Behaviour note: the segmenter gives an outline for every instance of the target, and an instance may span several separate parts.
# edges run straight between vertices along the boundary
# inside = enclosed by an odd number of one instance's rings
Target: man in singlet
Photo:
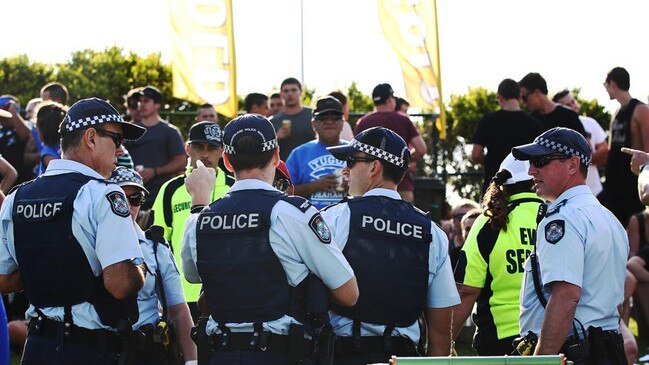
[[[629,168],[630,162],[630,156],[621,152],[621,147],[629,147],[644,151],[649,151],[649,107],[629,94],[630,80],[629,74],[623,67],[615,67],[608,73],[603,85],[608,93],[611,100],[616,99],[621,105],[611,123],[609,143],[610,149],[605,170],[606,179],[602,193],[598,197],[599,201],[612,212],[625,227],[628,223],[631,215],[645,209],[638,197],[637,190],[637,176],[633,174]]]

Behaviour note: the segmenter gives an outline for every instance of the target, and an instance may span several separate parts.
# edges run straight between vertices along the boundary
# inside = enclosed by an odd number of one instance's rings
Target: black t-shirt
[[[481,145],[487,148],[487,152],[485,158],[485,179],[483,187],[483,192],[487,188],[491,179],[498,171],[501,163],[510,152],[513,147],[524,144],[530,143],[540,134],[546,130],[541,122],[521,111],[514,111],[498,110],[498,111],[487,114],[479,121],[472,138],[472,143]]]
[[[532,116],[536,118],[542,122],[547,130],[557,127],[561,127],[570,128],[576,131],[586,137],[586,133],[582,123],[581,122],[578,114],[564,106],[558,105],[553,111],[547,114],[540,114],[536,112],[532,113]]]

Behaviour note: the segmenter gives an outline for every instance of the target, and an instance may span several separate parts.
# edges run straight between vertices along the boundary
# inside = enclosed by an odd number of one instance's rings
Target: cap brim
[[[326,110],[318,111],[314,112],[313,116],[318,116],[324,114],[336,114],[340,116],[344,115],[342,114],[344,113],[339,110],[335,109],[324,109]]]
[[[146,132],[146,128],[129,123],[125,122],[121,123],[120,122],[124,136],[125,139],[130,140],[136,140],[140,138]]]
[[[11,118],[12,116],[13,115],[9,112],[3,109],[0,109],[0,118]]]
[[[143,185],[133,182],[122,182],[117,184],[121,187],[126,186],[131,186],[136,187],[141,189],[148,194],[149,194],[149,192]]]
[[[219,147],[223,147],[223,143],[221,142],[209,140],[205,140],[193,139],[195,140],[190,140],[186,143],[192,144],[193,143],[204,143]]]
[[[355,148],[350,145],[343,145],[339,146],[327,147],[327,150],[336,158],[340,160],[345,160],[347,156],[357,151]]]
[[[517,159],[522,161],[529,160],[531,157],[540,156],[551,154],[557,152],[550,148],[534,143],[530,143],[528,144],[519,146],[512,148],[511,152],[513,156]]]

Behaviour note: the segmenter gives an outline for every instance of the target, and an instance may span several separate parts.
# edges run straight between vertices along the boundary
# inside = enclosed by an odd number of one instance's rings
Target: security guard
[[[163,235],[162,228],[157,226],[150,227],[145,234],[138,225],[134,224],[147,268],[147,276],[143,287],[138,293],[139,321],[132,326],[135,334],[131,344],[136,350],[132,363],[144,365],[178,364],[172,357],[181,355],[170,350],[180,344],[186,365],[196,365],[196,347],[189,336],[193,323],[188,306],[183,295],[179,272],[168,244]],[[141,177],[136,171],[123,167],[118,167],[113,172],[110,180],[118,184],[125,192],[129,204],[131,219],[135,220],[148,192]],[[158,311],[162,307],[162,315]],[[169,328],[173,323],[173,329]]]
[[[3,239],[0,248],[0,291],[7,293],[23,289],[31,305],[26,314],[30,319],[29,332],[22,360],[22,364],[110,364],[115,362],[118,339],[117,331],[127,331],[138,318],[136,295],[144,283],[143,257],[133,225],[124,193],[117,185],[106,181],[115,167],[116,157],[123,139],[137,140],[146,129],[124,122],[118,111],[105,101],[95,98],[82,100],[72,105],[60,126],[62,159],[51,161],[45,173],[33,181],[22,184],[5,201],[0,212],[0,235]]]
[[[193,213],[188,220],[181,253],[185,276],[190,283],[202,281],[210,314],[206,332],[212,337],[213,351],[210,364],[311,364],[306,355],[310,349],[304,338],[304,308],[294,303],[311,300],[310,295],[303,290],[312,273],[324,282],[331,294],[339,304],[349,306],[354,305],[358,296],[358,288],[352,270],[333,240],[328,227],[317,210],[304,198],[285,195],[271,186],[280,160],[276,135],[273,126],[265,117],[255,114],[247,114],[231,120],[224,129],[224,161],[227,168],[234,172],[236,182],[224,197],[204,208],[210,201],[209,196],[214,180],[214,172],[200,164],[186,179],[186,186],[192,197]]]
[[[349,178],[349,194],[355,197],[345,199],[338,204],[325,208],[323,216],[330,227],[334,227],[333,238],[353,268],[357,278],[360,292],[358,303],[352,309],[332,304],[331,318],[336,336],[334,363],[338,365],[386,362],[390,355],[412,356],[417,354],[415,348],[420,336],[418,318],[426,311],[428,334],[428,356],[449,356],[452,307],[460,302],[454,280],[447,250],[448,241],[444,232],[427,215],[400,198],[397,187],[408,168],[410,153],[404,140],[392,131],[380,126],[362,131],[347,145],[327,148],[335,157],[347,162],[342,174]]]
[[[626,258],[629,250],[628,241],[624,228],[610,211],[603,207],[591,193],[585,182],[588,167],[591,162],[591,149],[587,140],[574,130],[563,128],[553,128],[538,136],[533,143],[512,148],[512,153],[517,159],[530,161],[529,173],[533,178],[537,194],[550,202],[545,213],[538,212],[542,219],[539,224],[535,251],[526,262],[523,289],[521,293],[521,312],[520,323],[521,333],[530,337],[539,336],[534,354],[541,355],[563,353],[576,364],[589,364],[596,361],[606,364],[626,364],[621,337],[618,332],[619,324],[618,305],[623,303]]]
[[[164,237],[170,242],[173,254],[177,264],[180,265],[180,255],[182,239],[186,221],[190,214],[191,198],[185,186],[185,180],[187,176],[196,166],[196,162],[200,160],[205,166],[214,168],[216,173],[216,180],[210,195],[210,203],[226,194],[229,188],[234,182],[233,178],[217,166],[223,152],[222,131],[217,123],[209,121],[202,121],[191,126],[188,140],[184,148],[189,158],[189,165],[184,174],[173,178],[163,184],[153,204],[154,224],[164,228]],[[190,308],[194,321],[198,320],[198,309],[196,305],[202,285],[189,283],[183,276],[182,279],[183,292]]]
[[[512,342],[519,334],[519,296],[524,270],[524,262],[532,251],[536,240],[536,218],[539,206],[544,201],[532,192],[533,184],[532,177],[528,174],[529,162],[516,160],[510,153],[501,164],[499,170],[492,179],[486,192],[483,204],[485,210],[476,220],[463,246],[454,272],[462,303],[453,312],[453,337],[457,337],[477,301],[477,310],[473,317],[476,327],[476,331],[473,341],[473,347],[480,356],[497,356],[508,355],[513,352]]]

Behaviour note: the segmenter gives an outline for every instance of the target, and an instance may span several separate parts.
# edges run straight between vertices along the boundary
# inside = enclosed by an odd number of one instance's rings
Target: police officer
[[[550,202],[539,224],[535,251],[526,263],[521,302],[521,312],[520,323],[521,333],[533,337],[530,333],[539,336],[534,354],[541,355],[563,353],[576,364],[588,364],[599,359],[605,364],[622,364],[626,362],[618,329],[619,314],[617,308],[623,301],[626,260],[629,248],[624,228],[610,211],[604,208],[591,193],[585,182],[588,167],[591,162],[591,149],[587,140],[574,130],[563,128],[553,128],[538,136],[533,143],[512,148],[512,154],[518,159],[530,161],[529,173],[533,177],[536,194]]]
[[[390,355],[407,356],[416,355],[415,347],[420,337],[418,318],[426,311],[428,334],[428,356],[448,356],[450,352],[451,307],[460,303],[447,251],[448,241],[443,231],[431,221],[430,217],[400,198],[397,187],[408,168],[410,153],[404,140],[392,131],[380,126],[362,131],[347,145],[327,148],[335,157],[347,162],[342,174],[349,179],[349,194],[355,197],[345,199],[337,205],[327,207],[323,212],[324,219],[333,229],[333,239],[339,246],[354,270],[358,281],[360,296],[357,304],[352,309],[334,304],[331,312],[332,322],[336,337],[334,364],[363,364],[386,361]]]
[[[136,295],[144,283],[143,258],[124,193],[117,185],[106,181],[115,167],[116,156],[124,139],[136,140],[145,133],[145,129],[125,122],[117,111],[105,101],[95,98],[82,100],[72,105],[60,126],[62,159],[51,161],[45,173],[33,181],[22,184],[5,201],[0,212],[0,235],[3,239],[0,249],[0,290],[5,293],[23,289],[31,305],[26,314],[30,319],[28,336],[22,360],[22,364],[109,364],[115,362],[116,331],[124,331],[138,320]]]
[[[204,208],[210,202],[209,193],[213,185],[214,173],[201,164],[187,177],[186,185],[192,197],[193,213],[188,220],[181,254],[185,276],[190,283],[202,281],[210,314],[206,333],[211,336],[214,350],[210,364],[268,364],[311,363],[304,355],[310,350],[304,338],[304,319],[299,315],[303,308],[296,308],[291,304],[303,297],[302,286],[312,272],[323,281],[335,300],[343,306],[355,305],[358,295],[358,288],[352,270],[333,240],[328,227],[317,210],[304,198],[285,195],[271,186],[280,160],[276,135],[273,126],[265,117],[255,114],[247,114],[231,120],[224,129],[224,161],[227,168],[234,172],[236,182],[224,197]]]
[[[118,184],[125,192],[134,224],[147,268],[147,276],[143,287],[138,293],[139,321],[132,326],[136,334],[131,345],[137,349],[133,363],[145,365],[175,364],[169,356],[178,355],[169,350],[168,346],[175,347],[177,343],[163,344],[165,337],[178,342],[182,349],[182,353],[186,365],[196,365],[196,347],[190,337],[191,328],[193,324],[190,312],[183,293],[179,273],[169,246],[163,235],[163,229],[158,226],[152,226],[145,234],[135,222],[141,205],[144,201],[148,192],[144,186],[142,178],[136,171],[123,167],[119,167],[113,171],[110,181]],[[170,333],[172,323],[174,336]],[[162,307],[162,316],[158,310]]]

